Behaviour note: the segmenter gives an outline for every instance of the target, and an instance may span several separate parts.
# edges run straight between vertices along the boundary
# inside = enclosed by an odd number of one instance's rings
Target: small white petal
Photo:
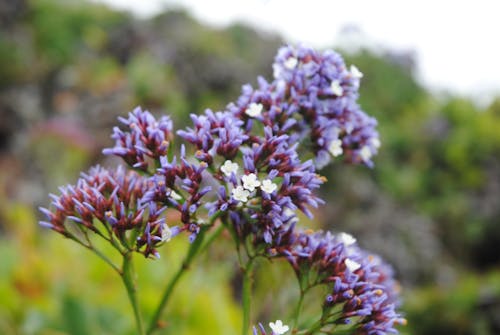
[[[361,267],[361,264],[357,263],[357,262],[352,260],[348,258],[346,258],[344,262],[346,266],[349,270],[349,271],[353,272],[357,270]]]
[[[287,69],[292,70],[298,65],[298,61],[297,58],[293,57],[289,57],[284,63],[284,65]]]
[[[350,68],[350,72],[352,77],[358,79],[359,79],[363,77],[363,73],[354,65],[351,65]]]
[[[250,192],[244,189],[243,188],[242,186],[238,186],[232,190],[232,195],[235,200],[242,202],[246,202],[248,201],[248,197],[250,194]]]
[[[253,173],[250,173],[250,174],[242,176],[243,187],[249,191],[251,192],[255,190],[255,188],[259,187],[261,184],[259,180],[257,180],[257,176]]]
[[[170,193],[170,197],[175,200],[181,200],[182,198],[182,196],[178,194],[178,193],[173,190],[171,190]]]
[[[269,179],[266,179],[262,181],[261,189],[265,192],[269,194],[270,194],[276,190],[278,186]]]
[[[351,123],[347,123],[345,127],[345,130],[347,134],[351,134],[354,129],[354,127]]]
[[[239,167],[237,163],[234,163],[230,160],[226,160],[220,169],[227,177],[230,177],[232,173],[237,173]]]
[[[172,236],[172,232],[170,228],[169,228],[167,224],[163,223],[161,226],[161,241],[164,242],[168,242],[170,241]]]
[[[260,117],[263,109],[263,105],[259,103],[251,103],[245,112],[248,116],[253,117]]]
[[[289,330],[289,326],[283,324],[281,320],[277,320],[275,323],[271,322],[270,321],[269,325],[271,329],[275,335],[280,335],[284,334]]]
[[[328,150],[335,158],[343,153],[342,145],[342,141],[340,139],[336,139],[331,142],[328,148]]]
[[[344,91],[341,85],[339,80],[333,80],[331,83],[331,87],[330,85],[331,90],[335,95],[340,96],[342,95]]]
[[[340,241],[346,246],[349,246],[354,244],[355,242],[356,244],[356,238],[355,238],[351,235],[347,233],[341,232],[343,233],[340,233],[338,237],[339,237]]]
[[[372,157],[372,153],[369,147],[368,146],[364,146],[361,150],[359,154],[360,154],[361,159],[364,161],[368,161]]]
[[[376,148],[378,148],[376,149],[380,148],[381,144],[380,140],[377,138],[372,138],[371,140],[371,144]]]
[[[273,75],[276,80],[277,78],[281,77],[282,72],[281,70],[281,66],[278,64],[273,64]]]

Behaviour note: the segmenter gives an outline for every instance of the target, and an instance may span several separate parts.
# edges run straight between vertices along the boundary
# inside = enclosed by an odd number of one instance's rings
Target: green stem
[[[251,300],[252,287],[253,279],[253,273],[254,259],[250,258],[247,263],[243,270],[243,286],[242,291],[243,313],[242,335],[247,335],[250,327]]]
[[[147,332],[148,335],[153,334],[159,327],[159,322],[174,289],[183,275],[189,267],[193,260],[200,250],[206,249],[211,242],[217,237],[221,230],[217,229],[207,240],[203,245],[203,241],[207,230],[212,226],[215,221],[223,212],[218,212],[211,217],[210,222],[206,225],[201,227],[200,231],[197,237],[190,246],[185,258],[177,271],[168,283],[161,299],[150,322]]]
[[[121,275],[122,279],[127,291],[129,299],[133,309],[136,323],[137,331],[139,335],[145,334],[141,315],[137,298],[137,289],[134,276],[134,272],[132,260],[132,254],[133,253],[129,252],[123,255],[123,265]]]
[[[83,242],[75,236],[71,234],[67,234],[67,237],[81,245],[87,249],[92,251],[93,252],[100,258],[113,268],[117,273],[121,274],[121,270],[105,255],[99,250],[92,245],[91,241],[89,240],[87,236],[87,244]]]
[[[302,288],[300,291],[300,295],[296,308],[294,312],[293,321],[293,325],[292,330],[298,330],[298,324],[300,312],[302,308],[303,303],[305,294],[305,292]]]

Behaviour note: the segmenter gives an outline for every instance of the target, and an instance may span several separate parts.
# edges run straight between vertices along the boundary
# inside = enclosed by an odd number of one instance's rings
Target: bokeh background
[[[288,37],[237,22],[216,27],[197,21],[187,9],[171,8],[146,18],[96,2],[53,0],[0,0],[0,334],[133,334],[133,319],[120,281],[96,256],[36,225],[40,217],[36,207],[49,205],[48,192],[57,192],[57,186],[74,182],[80,173],[95,164],[112,165],[118,163],[102,156],[101,149],[112,144],[109,135],[118,118],[139,104],[157,115],[169,113],[178,129],[185,126],[190,112],[198,113],[208,107],[217,110],[236,99],[243,83],[255,83],[258,74],[271,78],[271,63],[278,47],[290,41]],[[322,192],[328,204],[318,212],[314,222],[304,221],[305,226],[353,233],[364,248],[378,252],[393,265],[403,288],[403,310],[409,322],[402,334],[500,334],[500,98],[495,98],[495,86],[490,85],[487,97],[452,90],[445,92],[422,79],[417,50],[382,47],[365,36],[360,44],[358,28],[351,26],[341,31],[339,41],[330,45],[363,72],[360,103],[364,110],[377,118],[383,144],[374,169],[336,165],[323,172],[330,180]],[[241,321],[238,268],[224,249],[230,246],[223,241],[205,254],[183,281],[170,307],[165,333],[188,334],[236,334]],[[258,319],[287,319],[281,314],[294,296],[293,275],[289,269],[261,264],[256,289]],[[147,313],[152,313],[155,300],[187,244],[180,240],[163,247],[161,260],[138,262],[142,304]],[[477,60],[464,59],[457,71],[474,71],[474,62],[482,63],[482,50],[476,48]],[[464,40],[464,48],[475,43]]]

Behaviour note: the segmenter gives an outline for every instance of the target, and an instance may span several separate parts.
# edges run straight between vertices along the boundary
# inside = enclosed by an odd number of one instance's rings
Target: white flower
[[[291,209],[287,207],[286,207],[283,212],[284,215],[289,216],[293,216],[295,215],[295,211],[294,211]]]
[[[347,134],[351,134],[354,129],[354,127],[351,123],[347,123],[345,127],[345,130]]]
[[[341,85],[339,80],[333,80],[331,83],[331,87],[330,85],[331,90],[335,95],[340,96],[342,95],[344,91]]]
[[[234,163],[230,160],[226,160],[220,169],[227,177],[230,177],[232,173],[237,173],[239,167],[237,163]]]
[[[251,192],[255,190],[255,188],[259,187],[261,184],[259,180],[257,180],[257,176],[253,173],[250,174],[242,176],[243,188],[244,188]]]
[[[355,238],[351,235],[347,233],[341,232],[338,236],[340,240],[345,246],[349,246],[354,244],[355,242],[356,244],[356,238]]]
[[[280,335],[284,334],[289,330],[289,326],[282,324],[284,323],[280,320],[276,320],[276,323],[270,322],[269,325],[275,335]]]
[[[260,117],[263,109],[263,105],[259,103],[251,103],[245,112],[248,116],[253,117]]]
[[[298,61],[297,58],[293,57],[289,57],[284,63],[284,65],[287,69],[292,70],[298,65]]]
[[[358,79],[359,79],[363,77],[363,73],[354,65],[351,65],[350,68],[350,72],[352,77]]]
[[[273,75],[275,79],[276,79],[280,77],[281,77],[282,72],[281,67],[279,64],[273,64]]]
[[[380,148],[381,144],[380,140],[377,138],[372,138],[371,140],[371,144],[376,148],[378,148],[376,149]]]
[[[342,141],[340,139],[336,139],[331,142],[328,148],[328,150],[335,158],[343,153],[342,145]]]
[[[269,194],[270,194],[276,190],[278,186],[269,179],[266,179],[262,181],[261,189],[265,192]]]
[[[171,190],[170,193],[170,197],[175,200],[181,200],[182,198],[182,196],[178,194],[178,193],[173,190]]]
[[[372,157],[372,153],[369,147],[368,146],[364,146],[361,150],[359,154],[361,158],[363,161],[367,161]]]
[[[170,241],[172,236],[172,232],[171,230],[166,223],[162,223],[161,226],[161,241],[164,242],[168,242]]]
[[[353,272],[360,268],[361,266],[361,264],[357,263],[358,262],[352,260],[348,258],[346,258],[344,262],[346,266],[349,270],[349,271]]]
[[[250,192],[242,188],[244,187],[240,186],[237,186],[236,188],[232,189],[232,195],[235,200],[242,202],[246,202],[248,201],[248,197],[250,194]]]

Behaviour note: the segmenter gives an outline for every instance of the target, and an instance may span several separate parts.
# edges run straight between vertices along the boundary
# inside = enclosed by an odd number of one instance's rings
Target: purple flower
[[[169,117],[164,116],[157,120],[152,114],[147,111],[142,111],[140,107],[136,107],[133,112],[129,113],[129,119],[121,118],[118,119],[128,128],[124,131],[115,126],[111,138],[115,140],[115,147],[103,149],[103,153],[107,155],[115,155],[121,157],[126,163],[135,168],[140,170],[147,171],[150,164],[149,159],[156,160],[166,155],[169,148],[172,137],[172,122]]]
[[[87,174],[83,173],[75,185],[70,185],[60,188],[61,195],[51,195],[53,210],[39,208],[49,220],[39,223],[43,226],[58,232],[67,237],[76,238],[85,244],[85,239],[81,240],[71,227],[71,223],[75,225],[86,235],[90,233],[94,236],[98,235],[110,241],[117,240],[124,249],[142,253],[147,257],[151,255],[157,255],[156,247],[170,239],[173,235],[162,214],[165,208],[154,203],[143,204],[141,200],[148,189],[149,185],[148,179],[132,171],[126,172],[121,166],[114,170],[107,170],[99,166],[90,169]],[[135,241],[131,240],[133,235],[138,236]]]
[[[319,52],[303,46],[294,47],[288,46],[280,49],[273,64],[274,80],[270,83],[259,77],[259,89],[254,89],[248,85],[243,86],[242,94],[235,104],[229,104],[227,110],[245,122],[244,128],[249,132],[253,127],[254,123],[259,122],[270,128],[277,135],[287,134],[290,144],[309,138],[317,167],[321,168],[328,164],[332,157],[343,157],[346,162],[364,164],[371,167],[373,163],[371,159],[376,153],[380,143],[376,129],[376,121],[365,114],[356,103],[361,73],[353,65],[348,71],[341,56],[332,51]]]
[[[195,146],[198,150],[196,156],[199,160],[203,161],[210,165],[212,164],[213,156],[218,155],[223,157],[228,160],[232,159],[237,155],[239,148],[248,138],[242,128],[243,122],[235,117],[231,114],[226,112],[218,112],[214,113],[207,108],[204,115],[190,115],[193,122],[193,128],[178,131],[178,135]]]
[[[316,232],[318,233],[298,233],[292,245],[277,248],[277,254],[285,257],[294,269],[303,290],[319,285],[327,285],[330,289],[330,293],[324,298],[322,319],[325,325],[350,323],[352,318],[356,318],[357,322],[352,326],[356,328],[355,334],[376,334],[397,333],[394,325],[406,323],[404,319],[396,311],[398,287],[392,275],[392,269],[377,256],[371,255],[357,246],[354,239],[346,238],[345,234],[334,235],[330,233]],[[337,310],[341,306],[341,313],[330,313]]]

